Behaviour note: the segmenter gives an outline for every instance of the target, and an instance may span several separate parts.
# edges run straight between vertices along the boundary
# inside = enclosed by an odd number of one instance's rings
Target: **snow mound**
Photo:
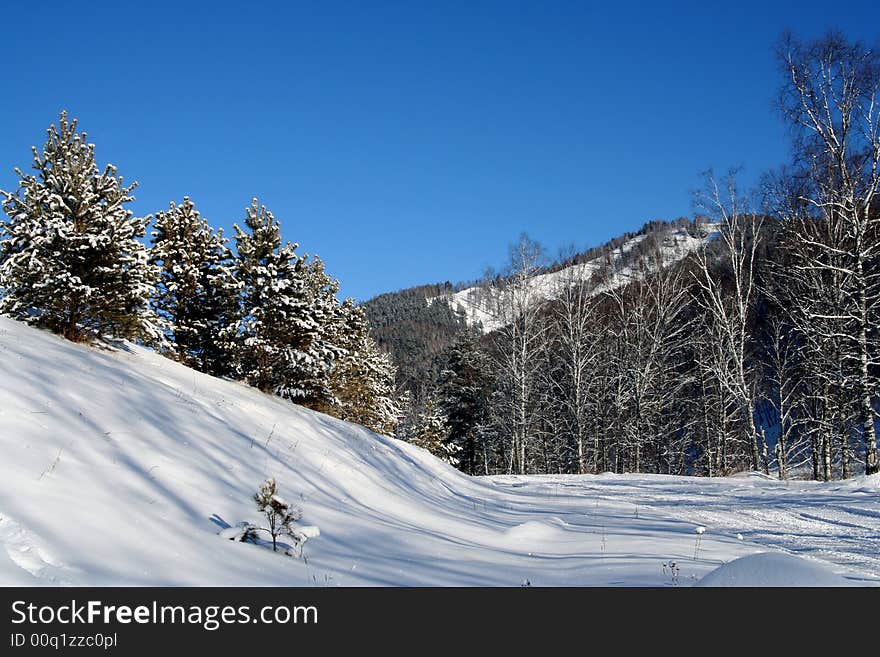
[[[568,538],[566,528],[568,524],[556,517],[545,520],[530,520],[512,527],[505,531],[505,536],[512,541],[524,543],[539,543],[565,540]]]
[[[852,586],[850,581],[838,575],[828,566],[793,555],[782,553],[773,553],[765,552],[742,557],[721,566],[701,579],[695,586],[702,587],[831,587]]]

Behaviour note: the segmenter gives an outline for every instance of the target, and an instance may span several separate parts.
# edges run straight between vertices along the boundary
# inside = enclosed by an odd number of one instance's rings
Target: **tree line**
[[[63,111],[57,126],[50,126],[43,150],[33,149],[33,174],[15,170],[20,180],[16,191],[1,191],[5,216],[0,223],[0,312],[52,331],[78,343],[111,336],[138,341],[183,364],[209,374],[242,380],[259,389],[387,434],[393,431],[398,419],[393,363],[372,340],[363,310],[350,299],[338,301],[339,282],[328,275],[320,258],[297,254],[298,244],[282,243],[280,222],[255,198],[246,210],[243,225],[234,224],[235,254],[221,229],[213,229],[188,196],[155,215],[148,247],[144,242],[151,218],[135,216],[127,206],[138,183],[126,185],[114,166],[97,167],[94,146]]]
[[[571,266],[561,270],[553,295],[539,294],[531,280],[544,269],[542,248],[525,236],[513,247],[506,275],[486,281],[485,297],[493,300],[501,328],[483,336],[467,331],[442,354],[430,395],[400,426],[401,435],[425,446],[471,474],[523,473],[646,472],[718,476],[750,468],[783,478],[802,474],[824,480],[878,471],[875,421],[880,362],[880,231],[880,98],[880,57],[876,51],[831,32],[821,39],[804,42],[786,34],[777,51],[782,81],[777,105],[792,134],[792,162],[763,176],[758,190],[745,195],[738,187],[735,173],[719,179],[709,172],[697,197],[698,217],[688,229],[702,242],[692,255],[673,263],[649,237],[640,243],[639,257],[622,268],[607,249],[592,269]]]

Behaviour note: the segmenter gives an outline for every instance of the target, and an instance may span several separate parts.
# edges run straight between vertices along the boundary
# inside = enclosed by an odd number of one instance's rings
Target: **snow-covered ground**
[[[785,551],[809,559],[808,568],[790,567],[796,583],[880,584],[880,479],[876,476],[827,485],[809,482],[780,483],[754,475],[714,480],[628,475],[469,478],[417,448],[302,408],[236,383],[207,377],[138,347],[100,349],[70,344],[55,336],[0,317],[0,585],[281,585],[304,586],[397,585],[691,585],[726,562],[757,553]],[[251,497],[266,477],[276,477],[280,494],[303,508],[302,524],[319,527],[321,533],[306,542],[304,559],[279,555],[261,546],[230,541],[220,536],[227,527],[258,519]],[[760,560],[730,564],[718,583],[760,583],[771,566]]]
[[[480,325],[486,331],[498,329],[504,324],[499,319],[499,307],[504,305],[504,300],[497,291],[486,287],[477,286],[468,288],[446,295],[429,299],[429,303],[444,298],[452,309],[463,313],[468,324],[472,326]],[[530,280],[532,290],[538,299],[551,299],[557,296],[561,289],[574,283],[588,283],[604,264],[601,257],[584,263],[570,266],[557,271],[534,276]],[[706,223],[702,225],[705,237],[694,237],[684,228],[669,228],[657,235],[660,260],[665,264],[677,262],[696,250],[708,241],[718,236],[719,224]],[[605,289],[621,286],[633,280],[633,270],[622,262],[623,258],[645,239],[647,235],[637,235],[609,253],[609,257],[615,270],[607,284],[597,285],[592,292],[598,293]]]
[[[701,587],[769,586],[778,587],[803,586],[806,581],[814,586],[825,586],[838,587],[855,585],[852,581],[835,574],[819,563],[789,554],[770,552],[745,556],[721,566],[697,582],[696,586]]]

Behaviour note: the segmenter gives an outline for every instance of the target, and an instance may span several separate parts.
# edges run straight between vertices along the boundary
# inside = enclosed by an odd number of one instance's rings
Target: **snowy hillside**
[[[445,298],[453,309],[463,313],[469,325],[481,325],[486,332],[500,328],[497,309],[503,300],[499,299],[496,292],[485,287],[476,286],[430,300]],[[658,248],[661,261],[665,264],[677,262],[717,235],[718,224],[701,224],[705,237],[695,237],[683,228],[668,227],[658,235]],[[578,282],[588,282],[601,269],[602,257],[587,262],[567,267],[554,272],[536,275],[531,280],[532,287],[538,298],[552,299],[563,286]],[[615,270],[610,282],[611,287],[623,285],[632,280],[633,274],[632,268],[623,262],[627,255],[640,243],[646,239],[647,234],[639,234],[610,252],[611,263]],[[598,293],[607,286],[597,285],[594,290]]]
[[[691,585],[726,562],[760,552],[782,550],[810,558],[810,566],[792,572],[823,573],[821,583],[879,583],[880,573],[880,480],[877,476],[826,485],[809,482],[782,483],[751,476],[711,480],[631,475],[468,478],[414,447],[260,393],[241,384],[210,378],[141,348],[99,349],[68,343],[55,336],[0,317],[0,585],[502,585]],[[320,527],[320,535],[305,544],[306,560],[285,556],[259,546],[222,539],[223,528],[257,517],[251,497],[266,477],[276,477],[280,494],[303,508],[303,523]],[[719,580],[741,584],[749,563]]]

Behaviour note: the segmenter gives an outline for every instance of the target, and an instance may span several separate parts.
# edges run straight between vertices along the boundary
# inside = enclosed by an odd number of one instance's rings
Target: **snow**
[[[740,557],[768,551],[798,553],[849,584],[880,585],[880,476],[831,483],[781,482],[757,476],[707,479],[646,475],[468,477],[416,447],[296,406],[243,385],[206,376],[137,346],[122,343],[115,348],[79,346],[5,318],[0,318],[0,571],[1,585],[306,586],[440,585],[547,586],[580,585],[688,586]],[[243,523],[260,521],[252,496],[270,476],[276,478],[279,494],[304,511],[295,527],[307,537],[303,554],[232,540]],[[665,564],[676,562],[674,578]]]
[[[850,581],[836,574],[826,565],[799,557],[783,553],[760,553],[740,558],[721,566],[698,582],[695,586],[708,587],[828,587],[853,586]]]
[[[516,525],[505,530],[505,534],[511,545],[518,544],[527,544],[537,549],[544,543],[568,540],[577,540],[580,536],[567,534],[568,524],[558,518],[554,517],[546,520],[532,520]]]
[[[319,527],[312,525],[307,525],[305,526],[297,526],[295,529],[297,535],[303,540],[320,536],[320,531]]]
[[[228,540],[239,541],[252,526],[251,524],[245,521],[241,521],[234,526],[223,529],[218,533],[218,536]]]
[[[446,299],[452,309],[464,313],[465,321],[471,326],[481,325],[484,331],[496,330],[502,326],[497,311],[503,300],[497,291],[478,286],[464,289],[455,293],[428,299],[430,304],[439,299]],[[682,228],[669,228],[659,236],[658,246],[662,263],[669,264],[678,261],[718,236],[719,224],[706,223],[702,225],[705,237],[694,237]],[[531,289],[539,299],[550,299],[557,295],[561,287],[579,281],[587,282],[602,266],[602,257],[584,263],[570,266],[558,271],[534,276],[530,280]],[[610,256],[617,269],[608,284],[597,285],[592,292],[597,294],[607,289],[621,286],[634,279],[631,267],[621,265],[622,258],[645,239],[647,235],[637,235],[612,251]]]

